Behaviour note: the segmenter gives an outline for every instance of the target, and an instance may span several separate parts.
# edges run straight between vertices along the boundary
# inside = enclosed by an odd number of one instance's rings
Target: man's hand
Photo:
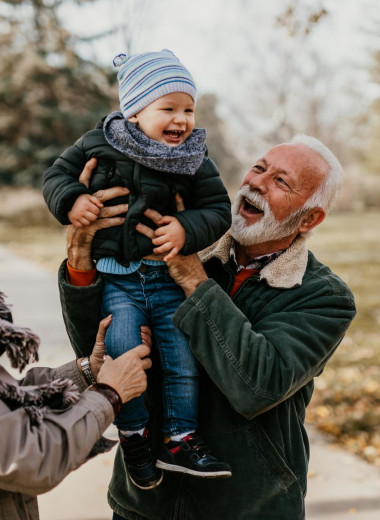
[[[184,291],[186,297],[190,296],[200,284],[207,280],[208,278],[199,259],[197,254],[188,255],[189,256],[176,255],[167,261],[167,264],[169,268],[169,273],[173,279]],[[156,231],[143,224],[139,223],[136,227],[137,231],[152,239],[153,243],[156,236]],[[147,209],[144,214],[154,222],[158,226],[163,217],[156,211],[151,209]]]
[[[92,195],[100,202],[101,206],[96,220],[89,224],[79,228],[72,226],[68,226],[67,241],[67,247],[68,261],[71,267],[78,270],[91,270],[93,266],[91,255],[91,248],[93,239],[96,232],[100,229],[121,225],[125,222],[125,218],[119,216],[128,210],[128,204],[121,204],[114,206],[104,207],[102,203],[117,197],[129,194],[129,190],[125,187],[115,187],[107,189],[100,190]],[[96,159],[92,159],[86,163],[84,170],[79,177],[79,181],[88,186],[92,171],[95,167],[97,163]]]
[[[147,377],[145,371],[152,366],[151,360],[147,357],[150,353],[150,348],[146,345],[142,344],[123,354],[114,360],[108,356],[105,356],[105,361],[98,374],[97,382],[107,384],[116,390],[120,396],[123,403],[141,395],[147,388]]]
[[[107,329],[111,323],[112,319],[112,315],[109,315],[100,322],[93,350],[90,356],[90,362],[91,372],[96,380],[99,372],[104,362],[105,348],[105,337]],[[140,327],[140,332],[143,345],[144,344],[151,348],[152,344],[152,335],[151,330],[148,326],[144,325]]]

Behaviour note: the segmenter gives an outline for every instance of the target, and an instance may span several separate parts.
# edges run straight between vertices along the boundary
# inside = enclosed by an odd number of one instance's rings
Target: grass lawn
[[[306,418],[322,430],[334,436],[336,440],[348,449],[375,464],[380,465],[380,233],[379,229],[380,211],[333,213],[320,225],[309,243],[309,247],[319,259],[327,264],[348,283],[355,295],[358,313],[345,338],[322,375],[315,380],[316,390]],[[31,204],[28,210],[18,217],[0,214],[0,242],[8,245],[18,253],[38,262],[56,271],[65,254],[65,228],[57,224],[40,204]],[[12,202],[8,195],[9,206],[14,207],[17,202]],[[25,221],[30,225],[25,227]]]

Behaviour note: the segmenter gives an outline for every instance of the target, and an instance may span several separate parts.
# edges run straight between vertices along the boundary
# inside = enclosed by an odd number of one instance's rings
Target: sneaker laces
[[[140,434],[135,434],[129,437],[120,436],[120,443],[126,460],[129,464],[136,465],[143,465],[149,462],[153,459],[148,439],[148,433],[149,432],[145,431],[142,437]]]
[[[201,458],[206,455],[209,450],[206,444],[201,437],[197,436],[193,434],[189,434],[183,438],[181,442],[187,444],[192,450],[196,452],[199,457]],[[181,447],[182,446],[177,447],[180,449]]]

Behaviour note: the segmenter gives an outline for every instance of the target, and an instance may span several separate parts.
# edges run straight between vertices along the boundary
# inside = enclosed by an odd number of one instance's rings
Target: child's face
[[[176,147],[183,143],[189,136],[193,130],[195,125],[194,114],[195,105],[191,96],[185,93],[179,92],[175,92],[161,97],[150,104],[133,117],[129,118],[129,121],[137,124],[140,129],[150,138],[171,147]]]

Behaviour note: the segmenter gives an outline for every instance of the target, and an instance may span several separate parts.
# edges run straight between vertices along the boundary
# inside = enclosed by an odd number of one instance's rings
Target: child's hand
[[[80,228],[88,225],[96,220],[103,205],[98,198],[92,195],[88,194],[81,194],[77,199],[74,204],[72,208],[67,215],[69,220],[75,227]]]
[[[154,253],[157,254],[169,252],[163,259],[165,262],[171,259],[180,252],[185,244],[186,238],[186,233],[184,228],[177,218],[172,216],[163,216],[158,223],[159,227],[155,230],[155,238],[151,242],[156,246],[160,246],[153,249]]]

